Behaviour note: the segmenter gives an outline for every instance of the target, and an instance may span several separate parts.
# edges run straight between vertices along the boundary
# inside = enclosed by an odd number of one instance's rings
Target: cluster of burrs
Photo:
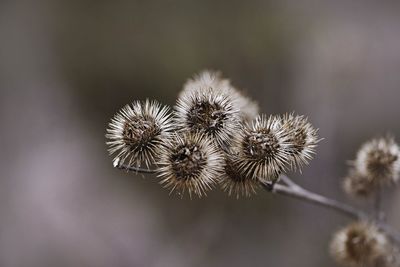
[[[205,71],[186,81],[173,109],[163,106],[156,101],[136,101],[123,107],[111,120],[106,135],[110,154],[114,155],[114,165],[131,169],[144,167],[155,169],[161,179],[161,183],[172,191],[176,190],[180,194],[187,192],[190,196],[194,194],[202,196],[217,183],[223,190],[237,197],[241,195],[249,196],[263,183],[275,183],[280,174],[289,171],[300,170],[303,165],[308,163],[314,153],[318,141],[317,132],[305,117],[292,114],[278,115],[260,115],[258,104],[247,97],[217,72]]]
[[[358,197],[369,197],[386,186],[394,185],[399,180],[400,174],[400,149],[392,136],[388,136],[370,140],[362,145],[356,156],[356,159],[350,162],[350,167],[348,173],[343,182],[344,190],[350,195]]]
[[[256,102],[247,97],[218,73],[205,71],[186,82],[173,110],[154,101],[136,101],[123,107],[111,120],[106,135],[110,154],[114,156],[114,167],[142,173],[156,173],[161,178],[160,183],[181,195],[186,192],[190,195],[205,195],[206,191],[218,185],[231,196],[250,196],[260,187],[275,192],[314,202],[343,212],[359,219],[336,233],[331,244],[332,255],[341,265],[351,267],[380,266],[389,267],[400,266],[400,254],[392,243],[393,239],[400,244],[400,235],[389,229],[381,213],[380,204],[380,195],[383,188],[398,181],[400,177],[400,149],[392,137],[374,139],[364,144],[358,152],[355,160],[351,161],[349,171],[343,182],[345,191],[352,196],[375,198],[375,214],[374,218],[345,204],[324,197],[303,189],[283,174],[289,171],[299,170],[311,160],[318,142],[317,131],[304,117],[293,114],[275,115],[259,114],[259,108]],[[285,185],[276,184],[280,177]]]
[[[381,192],[385,186],[389,186],[394,184],[399,180],[400,170],[400,149],[391,136],[387,136],[370,140],[361,146],[357,154],[356,159],[350,162],[350,167],[347,175],[344,179],[343,185],[345,192],[354,197],[364,198],[375,198],[375,202],[379,200]],[[335,259],[344,266],[354,267],[369,266],[400,266],[399,255],[399,251],[393,247],[387,236],[373,223],[365,221],[362,221],[353,223],[337,232],[334,236],[331,246],[331,252]],[[380,214],[376,214],[378,221],[386,218],[381,218]],[[377,212],[379,212],[379,207],[375,207]]]
[[[359,222],[355,222],[343,228],[336,233],[331,243],[331,254],[341,266],[356,267],[374,267],[378,266],[383,267],[399,267],[398,252],[384,233],[377,227],[371,223],[361,221]]]

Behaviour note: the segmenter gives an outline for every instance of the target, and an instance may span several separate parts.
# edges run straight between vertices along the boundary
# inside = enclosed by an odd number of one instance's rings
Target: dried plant
[[[172,119],[169,113],[169,108],[163,107],[156,101],[151,102],[147,100],[144,102],[136,101],[131,104],[124,107],[114,116],[109,125],[106,136],[108,140],[107,145],[109,145],[109,152],[116,155],[114,159],[120,164],[126,163],[129,166],[136,166],[140,167],[143,162],[148,167],[154,163],[157,156],[163,143],[168,137],[173,129]]]
[[[239,133],[237,149],[239,154],[235,161],[235,162],[239,169],[242,176],[249,176],[257,180],[264,181],[275,181],[290,163],[290,153],[293,146],[290,137],[292,134],[292,129],[285,127],[286,126],[278,116],[272,116],[261,115],[255,119],[255,120],[251,125],[247,124],[243,124],[242,131]]]
[[[296,116],[293,114],[285,114],[282,119],[284,126],[290,134],[289,135],[289,143],[291,144],[289,149],[290,157],[290,161],[292,170],[301,169],[303,165],[308,163],[311,160],[318,142],[317,130],[312,126],[304,116]]]
[[[331,254],[338,262],[345,266],[382,266],[387,260],[389,254],[390,246],[386,236],[373,225],[365,222],[356,222],[342,229],[335,234],[331,244]]]
[[[249,175],[244,174],[240,171],[239,166],[235,163],[238,161],[239,155],[232,152],[225,154],[224,170],[220,180],[220,185],[222,190],[226,192],[230,195],[234,195],[237,199],[241,196],[251,197],[250,196],[256,193],[256,189],[260,187],[259,181],[253,177]]]
[[[370,214],[346,204],[309,191],[297,184],[285,174],[289,171],[300,171],[313,157],[318,142],[317,129],[312,126],[304,116],[292,114],[276,115],[259,114],[259,109],[256,102],[246,97],[218,72],[204,71],[186,82],[173,110],[154,101],[135,102],[122,108],[110,122],[106,136],[110,154],[114,155],[114,167],[138,173],[157,173],[162,185],[181,196],[187,193],[191,198],[195,195],[200,197],[205,196],[207,191],[219,184],[222,190],[235,197],[249,197],[261,188],[269,192],[288,196],[313,203],[347,215],[356,221],[335,234],[331,244],[331,254],[341,265],[350,267],[367,266],[400,266],[397,249],[400,244],[400,234],[385,222],[385,217],[381,208],[381,191],[385,187],[394,185],[400,178],[400,149],[392,137],[379,138],[371,140],[363,145],[350,165],[348,174],[343,181],[344,191],[352,196],[374,199],[375,206],[374,213]],[[148,168],[141,168],[143,163]]]
[[[201,197],[206,191],[211,189],[214,184],[218,182],[219,176],[222,172],[224,167],[224,159],[223,154],[209,137],[199,133],[194,134],[190,133],[174,134],[170,140],[166,140],[168,144],[162,149],[160,159],[158,163],[160,167],[159,170],[159,177],[162,179],[160,183],[173,190],[178,190],[184,193],[186,190],[191,197],[193,192]]]
[[[178,99],[175,108],[175,115],[176,131],[188,131],[194,133],[199,132],[204,133],[214,140],[217,144],[223,148],[229,146],[231,141],[235,134],[239,129],[240,124],[239,115],[239,110],[235,109],[232,101],[231,96],[219,92],[210,87],[202,87],[197,91],[191,91]]]
[[[354,167],[356,171],[374,184],[379,185],[386,183],[394,183],[399,179],[400,169],[400,150],[398,145],[394,141],[393,137],[382,138],[374,139],[364,144],[359,151],[354,162]]]

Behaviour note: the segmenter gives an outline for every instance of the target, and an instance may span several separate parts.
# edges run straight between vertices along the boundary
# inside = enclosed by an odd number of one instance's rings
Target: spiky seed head
[[[227,192],[230,196],[233,195],[237,198],[241,196],[249,197],[256,193],[256,189],[260,187],[259,181],[250,176],[245,176],[239,171],[238,166],[234,163],[237,162],[237,155],[231,153],[229,154],[225,154],[225,163],[224,172],[221,177],[220,184],[223,191]]]
[[[296,116],[293,114],[285,114],[282,118],[283,126],[290,133],[289,138],[292,145],[289,150],[291,162],[290,162],[292,169],[296,170],[297,169],[301,170],[302,166],[306,164],[313,158],[313,154],[315,154],[315,149],[319,140],[318,141],[317,131],[308,121],[306,117],[302,116]]]
[[[222,147],[227,147],[240,126],[239,121],[239,112],[235,109],[230,96],[221,93],[210,88],[205,88],[199,91],[194,91],[188,94],[185,94],[177,100],[177,104],[175,108],[176,112],[176,120],[179,130],[205,133],[215,141]]]
[[[139,166],[144,163],[148,166],[154,163],[157,156],[163,144],[170,135],[173,126],[171,117],[169,113],[169,108],[160,104],[155,101],[147,101],[136,101],[131,104],[124,107],[113,117],[107,129],[106,138],[109,140],[106,142],[109,147],[109,153],[114,156],[114,163],[123,164],[130,166]]]
[[[270,116],[262,115],[257,117],[255,121],[251,124],[245,124],[239,140],[238,138],[235,145],[237,147],[239,154],[235,162],[242,175],[253,177],[253,179],[260,179],[261,182],[275,180],[286,167],[290,154],[289,152],[291,147],[290,139],[288,137],[290,133],[284,128],[280,116]]]
[[[349,171],[348,175],[344,178],[343,183],[343,188],[346,193],[351,196],[358,197],[367,197],[371,195],[377,189],[377,185],[374,180],[372,180],[365,176],[361,174],[352,168]]]
[[[390,246],[386,236],[377,229],[374,225],[364,222],[356,222],[340,230],[334,236],[331,245],[331,254],[337,261],[339,263],[345,266],[353,267],[370,266],[379,266],[375,264],[383,261],[388,255]]]
[[[365,143],[360,149],[357,154],[356,159],[354,162],[354,166],[357,172],[371,180],[379,184],[398,181],[400,172],[400,150],[398,145],[397,145],[392,137],[381,138],[373,139]]]
[[[230,86],[225,94],[230,95],[233,100],[233,103],[236,109],[240,111],[239,113],[242,121],[245,122],[250,122],[256,118],[259,114],[259,107],[258,103],[247,96],[246,97],[245,93],[240,90],[235,88],[236,87],[231,86],[231,88]]]
[[[221,72],[215,71],[206,70],[194,75],[192,78],[188,79],[178,97],[180,98],[187,94],[191,94],[202,90],[211,88],[215,91],[218,91],[222,93],[225,93],[230,90],[231,85],[229,80],[222,77]]]
[[[161,184],[172,191],[176,190],[180,193],[188,192],[191,198],[193,193],[200,197],[216,183],[223,171],[224,163],[224,159],[222,153],[213,141],[207,136],[203,134],[186,132],[188,133],[177,133],[172,136],[171,140],[167,143],[166,147],[162,149],[159,164],[160,167],[158,176],[161,177]]]
[[[257,102],[250,98],[245,95],[240,91],[235,91],[237,92],[236,97],[234,93],[235,104],[240,111],[241,117],[244,122],[249,122],[253,120],[259,115],[260,109],[259,105]]]
[[[258,103],[248,97],[242,92],[233,86],[229,80],[222,77],[221,72],[217,71],[211,71],[207,70],[201,72],[190,79],[185,83],[179,97],[180,98],[184,97],[185,95],[211,88],[214,92],[230,96],[234,109],[239,111],[240,118],[245,121],[250,121],[256,118],[259,113],[259,107]]]

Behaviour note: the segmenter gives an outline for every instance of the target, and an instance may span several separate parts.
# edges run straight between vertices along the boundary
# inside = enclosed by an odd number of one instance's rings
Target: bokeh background
[[[1,0],[0,5],[0,111],[1,130],[0,179],[0,267],[79,266],[99,267],[152,266],[162,267],[199,266],[336,266],[327,252],[332,232],[350,221],[340,214],[294,200],[261,192],[249,199],[236,200],[217,190],[212,191],[207,198],[190,200],[172,195],[158,185],[156,177],[142,177],[113,169],[105,144],[105,129],[111,117],[123,105],[137,99],[153,98],[171,106],[186,79],[205,68],[220,70],[236,85],[258,100],[264,113],[279,113],[291,111],[307,115],[312,123],[320,129],[321,142],[315,160],[299,174],[292,174],[297,181],[308,188],[332,197],[339,198],[368,209],[369,204],[346,198],[339,185],[346,172],[346,161],[354,157],[358,147],[368,138],[390,132],[400,140],[400,1],[284,1],[168,1],[39,1]],[[400,228],[400,193],[390,189],[385,196],[385,207],[394,226]]]

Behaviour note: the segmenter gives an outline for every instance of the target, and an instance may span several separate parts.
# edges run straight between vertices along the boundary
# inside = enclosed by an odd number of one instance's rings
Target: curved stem
[[[277,194],[289,196],[295,198],[324,207],[329,208],[336,211],[358,220],[365,220],[370,221],[387,234],[392,240],[398,244],[400,244],[400,233],[382,220],[374,218],[370,216],[366,213],[347,204],[326,197],[307,190],[303,188],[294,182],[288,177],[282,174],[281,180],[288,185],[274,184],[275,185],[267,184],[261,184],[267,191]]]
[[[137,173],[149,174],[153,174],[157,172],[157,170],[150,169],[146,169],[138,167],[129,166],[121,164],[119,164],[115,166],[117,168],[123,170],[131,171]]]
[[[281,175],[280,176],[281,181],[285,183],[288,186],[292,188],[295,188],[300,190],[303,189],[302,187],[297,184],[287,176],[283,174]]]
[[[285,175],[281,175],[279,179],[281,181],[286,185],[284,185],[277,183],[261,183],[264,189],[270,192],[291,197],[334,210],[355,219],[371,221],[373,223],[382,230],[387,233],[388,237],[398,244],[400,244],[400,234],[398,231],[387,224],[379,218],[373,218],[366,213],[347,204],[337,201],[307,190],[295,183],[295,182]],[[157,170],[151,169],[145,169],[137,167],[133,167],[124,165],[116,165],[115,167],[119,169],[130,171],[137,173],[149,174],[153,174],[157,172]]]
[[[292,197],[312,203],[332,209],[345,214],[346,215],[352,217],[356,219],[367,219],[368,215],[362,212],[351,206],[332,199],[327,198],[321,195],[311,192],[300,187],[295,187],[287,186],[279,184],[276,184],[271,191],[273,193],[284,195]]]
[[[383,194],[383,190],[382,186],[379,186],[379,187],[375,193],[374,204],[374,208],[375,216],[377,220],[385,221],[386,220],[386,216],[382,208],[383,206],[383,202],[382,204],[383,198],[382,200]]]

